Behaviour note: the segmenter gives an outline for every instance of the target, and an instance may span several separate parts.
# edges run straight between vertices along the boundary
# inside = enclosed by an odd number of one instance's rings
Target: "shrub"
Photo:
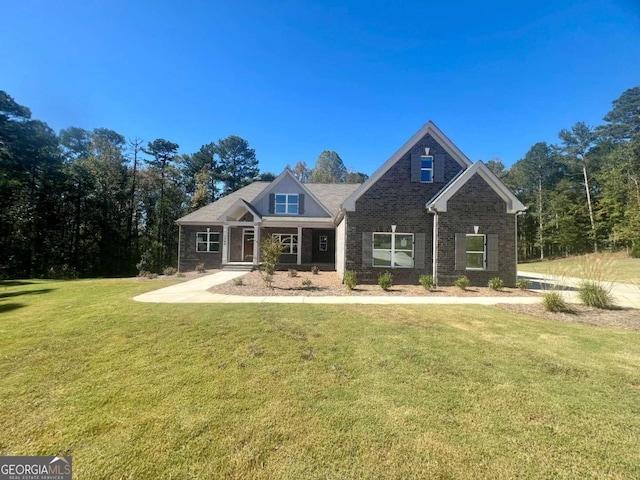
[[[289,269],[288,272],[289,277],[297,277],[298,275],[298,274],[297,270],[293,269]]]
[[[612,297],[609,290],[598,283],[594,281],[584,281],[579,286],[578,291],[579,297],[585,305],[601,309],[609,309],[614,306]]]
[[[389,272],[383,272],[378,275],[378,284],[383,290],[387,291],[393,284],[393,275]]]
[[[345,271],[344,279],[344,283],[347,289],[349,290],[353,290],[357,285],[357,276],[355,271],[351,270],[346,270],[348,271]]]
[[[261,273],[263,280],[268,287],[272,287],[276,267],[282,254],[282,250],[283,246],[277,237],[269,236],[261,243],[261,256],[262,260],[261,267]]]
[[[432,290],[435,286],[435,283],[432,275],[421,275],[419,278],[419,282],[424,288],[428,290]]]
[[[543,294],[542,304],[545,310],[551,312],[559,312],[572,313],[575,311],[567,303],[564,299],[561,294],[555,291],[551,291]]]
[[[495,278],[491,278],[488,282],[488,287],[493,290],[498,291],[502,290],[504,288],[504,284],[503,280],[498,277],[493,277]]]
[[[311,273],[315,275],[319,274],[319,267],[314,265],[314,266],[311,267]]]
[[[301,283],[302,283],[302,286],[306,287],[310,287],[312,285],[312,281],[309,279],[303,279]]]
[[[531,285],[531,281],[527,279],[520,279],[518,280],[517,280],[515,285],[517,289],[523,290],[528,289]]]
[[[198,263],[195,268],[196,272],[201,273],[205,273],[206,271],[204,263]]]
[[[233,281],[234,285],[239,286],[243,286],[243,281],[242,277],[237,277],[233,279]]]
[[[640,240],[636,240],[630,252],[630,256],[634,258],[640,258]]]
[[[463,290],[466,290],[470,285],[470,281],[467,276],[464,276],[464,275],[457,278],[454,283],[457,287]]]
[[[176,275],[176,277],[183,278],[187,276],[182,272],[177,272]]]
[[[169,266],[170,267],[165,267],[163,270],[163,274],[167,276],[172,276],[176,274],[177,272],[177,268]]]

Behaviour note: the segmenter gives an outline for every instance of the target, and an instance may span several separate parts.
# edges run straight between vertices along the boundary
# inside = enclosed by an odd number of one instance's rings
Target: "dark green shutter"
[[[445,154],[436,154],[434,158],[434,182],[445,182],[445,164],[444,166],[445,160]]]
[[[418,153],[411,153],[411,182],[421,182],[421,155]]]
[[[305,213],[304,210],[305,202],[304,204],[305,195],[303,194],[299,194],[298,197],[298,211],[299,215],[303,215]]]
[[[372,232],[362,232],[362,267],[371,267],[373,263],[372,250]]]
[[[275,209],[275,194],[271,193],[273,194],[269,194],[269,210],[268,210],[270,214],[273,214]]]
[[[414,268],[419,269],[424,269],[426,260],[426,233],[415,233],[414,236]]]
[[[499,243],[498,234],[488,234],[486,238],[487,238],[487,271],[499,271]]]
[[[466,233],[455,233],[455,270],[466,270]]]

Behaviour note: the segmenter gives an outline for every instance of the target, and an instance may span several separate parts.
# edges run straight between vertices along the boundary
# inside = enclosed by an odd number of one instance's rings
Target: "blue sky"
[[[163,137],[179,144],[181,153],[194,153],[202,145],[233,134],[246,138],[256,150],[262,171],[281,172],[285,165],[305,160],[310,167],[323,149],[336,150],[349,168],[371,174],[430,118],[473,160],[499,157],[508,165],[520,159],[536,141],[557,142],[557,132],[580,121],[596,126],[622,92],[640,84],[640,2],[633,0],[481,1],[318,1],[302,0],[256,1],[246,0],[165,2],[106,0],[60,1],[4,0],[0,24],[0,87],[57,131],[70,126],[110,128],[126,136],[152,140]]]

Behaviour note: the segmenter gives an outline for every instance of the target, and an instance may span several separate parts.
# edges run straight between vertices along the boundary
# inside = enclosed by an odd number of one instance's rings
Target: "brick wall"
[[[196,252],[196,232],[206,232],[207,226],[190,226],[182,225],[180,231],[180,271],[190,271],[195,270],[197,264],[203,263],[206,269],[215,269],[220,268],[222,255],[222,226],[209,226],[211,232],[215,231],[220,232],[220,239],[221,241],[219,253],[208,253]]]
[[[447,202],[447,212],[438,213],[438,284],[443,285],[452,285],[456,278],[462,275],[466,275],[474,286],[486,286],[489,279],[495,277],[500,277],[504,282],[506,286],[515,286],[517,271],[515,247],[515,215],[506,213],[506,203],[479,175],[475,175]],[[474,225],[479,227],[478,234],[498,234],[499,248],[499,260],[498,271],[455,270],[455,233],[474,233]]]
[[[420,274],[432,274],[432,256],[433,216],[426,211],[425,204],[439,192],[462,168],[430,135],[426,135],[357,200],[355,212],[347,212],[345,255],[345,269],[356,271],[360,283],[367,284],[376,283],[378,274],[387,270],[392,272],[397,283],[417,284]],[[362,232],[390,232],[392,223],[397,225],[396,233],[424,233],[426,237],[425,253],[426,263],[423,268],[405,269],[388,269],[362,265]],[[445,175],[444,182],[428,183],[411,182],[411,153],[424,154],[425,147],[429,147],[431,155],[445,154]]]

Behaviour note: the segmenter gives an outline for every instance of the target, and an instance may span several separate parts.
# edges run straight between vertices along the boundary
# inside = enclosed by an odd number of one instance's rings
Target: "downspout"
[[[438,267],[437,269],[438,261],[438,213],[436,209],[432,207],[428,207],[428,212],[434,214],[433,231],[433,243],[432,250],[433,248],[432,257],[432,274],[434,283],[437,288],[438,284]]]
[[[179,223],[179,229],[178,248],[177,271],[180,272],[180,262],[181,242],[181,226]]]

